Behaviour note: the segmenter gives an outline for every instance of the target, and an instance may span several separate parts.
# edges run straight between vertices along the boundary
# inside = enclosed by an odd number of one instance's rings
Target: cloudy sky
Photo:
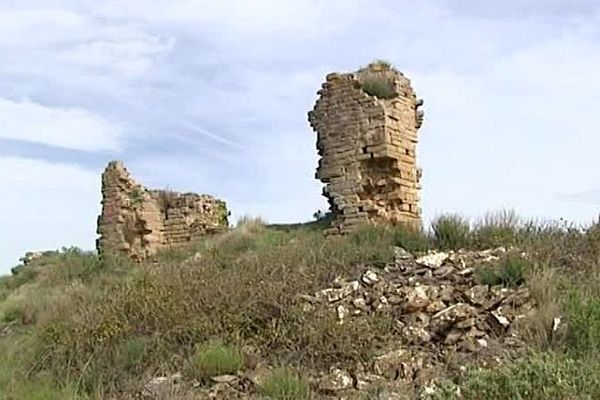
[[[589,222],[600,210],[600,3],[595,0],[295,0],[124,0],[0,0],[0,273],[7,271],[25,251],[73,245],[93,249],[96,217],[100,209],[100,172],[110,159],[122,159],[136,178],[150,187],[210,193],[226,200],[235,215],[259,215],[272,222],[303,221],[327,205],[313,176],[316,165],[315,135],[308,126],[306,114],[316,100],[316,92],[328,71],[352,71],[376,58],[388,59],[411,79],[416,91],[425,101],[425,122],[420,132],[419,161],[424,170],[423,206],[426,219],[446,210],[474,217],[490,209],[510,207],[524,215]]]

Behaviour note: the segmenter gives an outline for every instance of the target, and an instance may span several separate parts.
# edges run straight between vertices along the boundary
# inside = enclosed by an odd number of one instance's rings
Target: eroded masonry
[[[423,102],[418,100],[409,80],[387,63],[376,62],[354,73],[332,73],[327,76],[313,110],[308,115],[311,126],[317,133],[317,149],[321,157],[315,176],[326,184],[322,192],[328,199],[334,219],[331,232],[345,233],[364,223],[382,223],[405,224],[416,227],[421,226],[421,211],[419,205],[419,196],[421,171],[416,162],[417,131],[422,122],[423,114],[419,109]]]
[[[134,180],[121,162],[111,161],[102,175],[102,213],[99,217],[97,232],[100,236],[96,243],[99,254],[123,254],[140,261],[162,249],[183,244],[200,237],[224,229],[228,226],[228,213],[225,202],[208,195],[200,195],[192,193],[179,193],[162,190],[148,190]]]

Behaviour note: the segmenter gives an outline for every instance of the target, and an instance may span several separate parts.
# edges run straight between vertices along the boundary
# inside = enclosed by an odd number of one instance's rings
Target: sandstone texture
[[[308,117],[312,127],[317,133],[317,149],[321,157],[315,177],[325,183],[323,193],[328,199],[334,219],[331,233],[348,231],[365,222],[403,224],[419,227],[421,223],[419,203],[419,193],[421,172],[416,163],[417,130],[421,126],[423,115],[419,108],[423,100],[418,100],[408,79],[401,73],[385,63],[374,63],[356,72],[344,74],[334,73],[327,75],[326,81],[318,92],[320,96]],[[376,86],[388,93],[382,98],[368,94],[368,87]]]
[[[162,190],[148,190],[134,180],[121,162],[111,161],[102,175],[102,213],[98,219],[97,232],[100,236],[96,243],[99,254],[122,254],[127,255],[138,261],[156,253],[158,250],[182,244],[211,233],[227,228],[228,224],[228,213],[225,202],[208,195],[200,195],[192,193],[179,193]]]

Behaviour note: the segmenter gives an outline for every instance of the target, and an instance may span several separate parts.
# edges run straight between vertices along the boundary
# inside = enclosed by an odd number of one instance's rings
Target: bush
[[[470,226],[469,221],[459,215],[453,214],[438,216],[431,224],[436,243],[439,248],[456,250],[468,247],[470,238]]]
[[[197,348],[193,358],[192,372],[197,378],[206,379],[215,376],[235,373],[243,368],[243,360],[241,354],[236,350],[219,342],[210,342],[202,345]]]
[[[456,399],[471,400],[512,400],[523,399],[536,400],[559,399],[597,399],[600,395],[600,365],[595,361],[587,361],[572,359],[551,353],[533,356],[489,370],[470,370],[457,386],[446,382],[433,398],[437,400],[452,400]],[[456,387],[460,388],[460,397],[457,393]]]
[[[600,299],[594,298],[584,298],[580,291],[574,291],[570,296],[565,306],[568,318],[569,326],[569,331],[567,337],[567,342],[571,350],[579,354],[597,355],[600,350]]]
[[[394,86],[394,82],[389,78],[383,75],[377,75],[373,74],[366,77],[362,80],[361,85],[362,90],[369,95],[374,96],[380,99],[391,99],[398,96]]]
[[[267,379],[261,388],[262,393],[270,399],[279,400],[300,400],[310,398],[310,391],[308,386],[297,373],[287,369],[280,369],[273,372]]]
[[[0,321],[5,323],[9,323],[22,320],[25,314],[24,310],[21,304],[14,304],[10,303],[12,304],[5,305],[1,311],[1,317]]]
[[[517,287],[525,282],[524,274],[526,270],[530,268],[530,263],[525,259],[518,257],[505,257],[497,265],[488,267],[483,267],[476,270],[476,273],[479,283],[491,286],[501,285],[505,287]]]

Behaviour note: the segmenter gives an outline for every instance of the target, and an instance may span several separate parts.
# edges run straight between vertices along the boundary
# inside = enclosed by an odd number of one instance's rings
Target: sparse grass
[[[513,210],[503,210],[496,212],[488,212],[480,220],[475,223],[473,234],[474,244],[479,248],[483,249],[501,246],[510,246],[515,244],[519,236],[522,221]]]
[[[478,281],[482,284],[492,286],[501,285],[505,287],[517,287],[521,285],[525,282],[525,273],[530,266],[530,262],[520,257],[508,256],[501,259],[496,265],[487,267],[482,267],[476,270]]]
[[[415,230],[408,227],[400,226],[394,228],[393,237],[393,245],[401,247],[410,252],[425,252],[431,249],[432,245],[431,239],[423,232],[419,230]]]
[[[304,381],[299,374],[289,369],[281,368],[271,373],[264,384],[261,388],[262,394],[273,400],[302,400],[310,398],[310,390],[308,385]]]
[[[449,214],[439,216],[430,224],[433,232],[436,244],[439,248],[457,250],[469,247],[470,243],[470,225],[468,220],[457,214]]]
[[[339,277],[353,279],[363,272],[366,264],[380,265],[393,261],[394,244],[416,253],[433,247],[460,248],[464,232],[455,221],[439,227],[436,237],[402,227],[366,226],[349,235],[324,238],[322,232],[313,226],[268,227],[259,221],[246,221],[236,228],[182,248],[163,253],[139,267],[133,267],[128,260],[103,258],[73,249],[49,257],[31,266],[32,278],[17,286],[5,278],[0,279],[0,315],[18,304],[32,324],[18,325],[10,338],[0,337],[0,400],[27,398],[54,398],[79,399],[70,392],[113,394],[137,386],[140,381],[163,371],[185,371],[204,380],[213,374],[232,373],[243,367],[237,347],[250,346],[269,365],[299,366],[309,371],[323,371],[334,365],[365,365],[398,337],[394,316],[381,312],[340,325],[335,314],[316,310],[307,313],[297,295],[310,294],[330,286]],[[600,299],[600,228],[581,231],[552,227],[515,225],[510,221],[491,225],[508,229],[501,234],[488,236],[479,234],[478,248],[485,242],[508,246],[515,243],[528,253],[527,260],[516,256],[503,258],[490,268],[476,272],[481,283],[511,287],[527,284],[538,306],[535,316],[527,326],[519,326],[533,354],[489,371],[470,370],[466,375],[451,377],[468,399],[598,398],[597,355],[600,348]],[[288,369],[262,394],[277,398],[311,398],[307,385]],[[552,319],[559,315],[569,329],[559,337],[551,331]],[[488,390],[491,397],[481,397],[481,390]],[[448,397],[456,389],[449,383]],[[580,368],[582,377],[573,375]]]
[[[0,322],[9,323],[18,321],[22,320],[25,314],[23,307],[21,304],[14,302],[7,304],[2,304],[2,307],[0,309]]]
[[[227,374],[234,374],[243,368],[243,360],[239,351],[232,347],[219,342],[208,342],[197,347],[193,357],[190,369],[196,378],[205,379],[215,376]]]
[[[133,371],[139,368],[140,365],[143,361],[147,351],[146,346],[147,346],[146,342],[143,338],[137,337],[131,337],[126,340],[123,344],[119,352],[121,357],[120,361],[126,371]]]

